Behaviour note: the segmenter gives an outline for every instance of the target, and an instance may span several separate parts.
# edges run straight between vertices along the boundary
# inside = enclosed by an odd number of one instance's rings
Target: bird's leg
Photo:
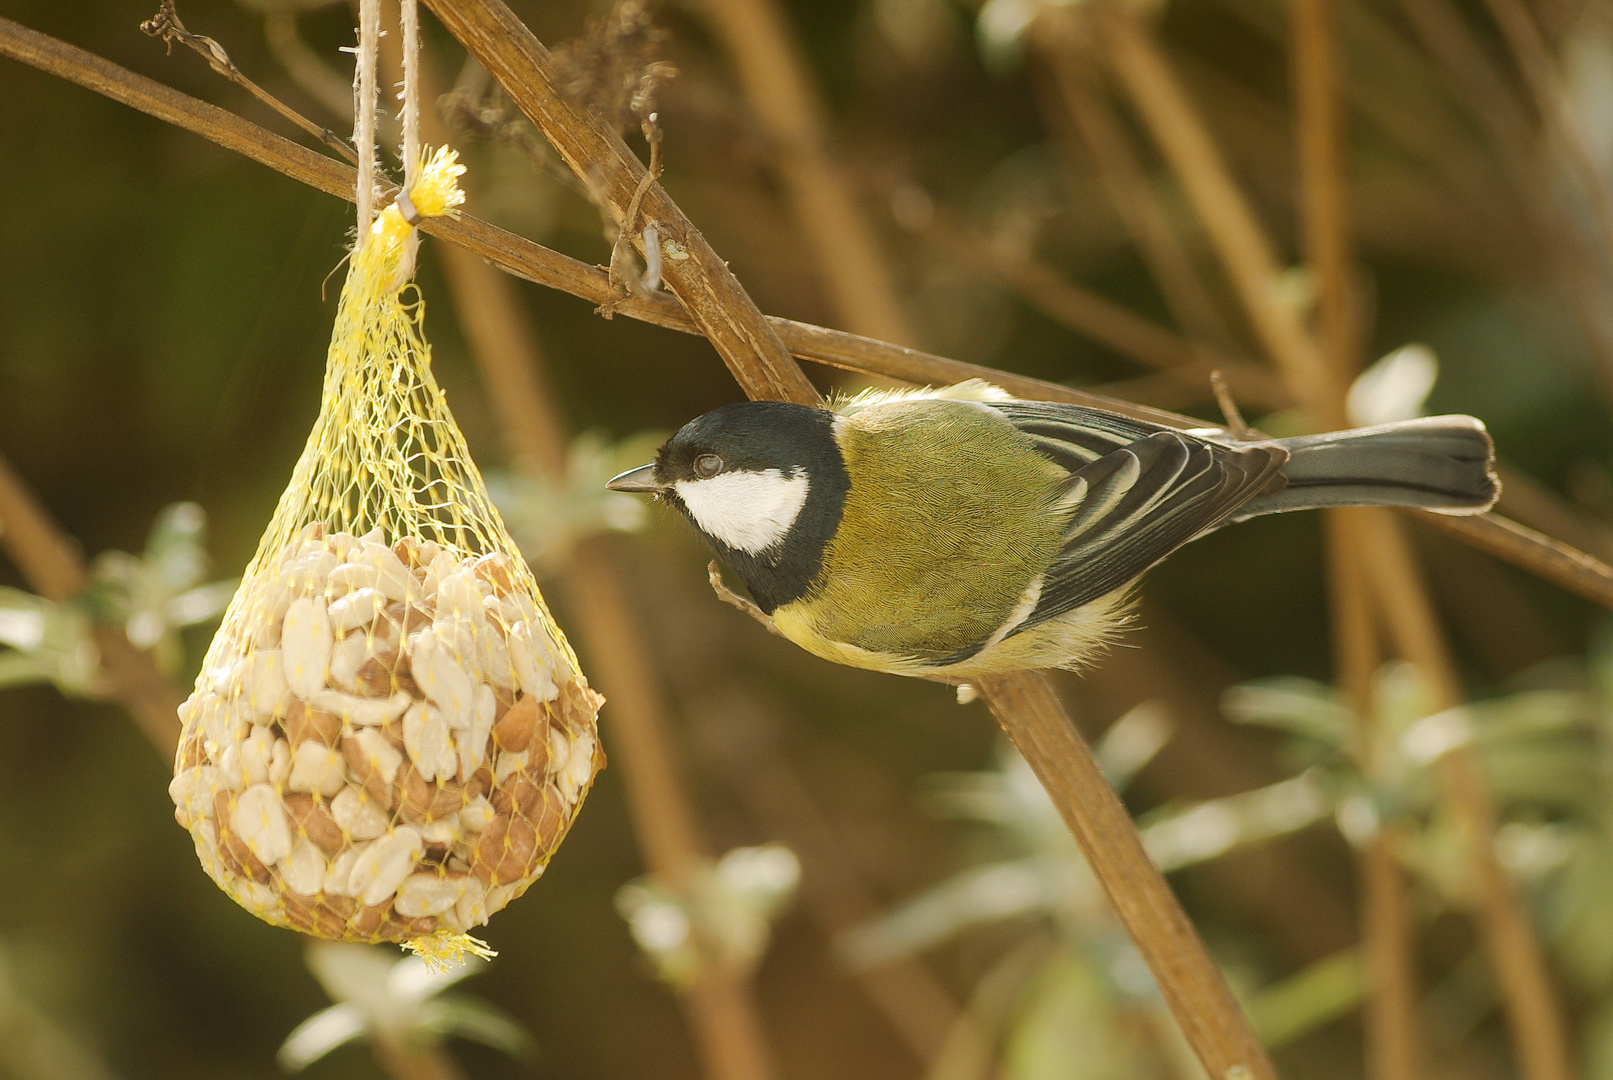
[[[783,636],[770,617],[765,613],[752,601],[730,590],[722,581],[718,561],[712,560],[708,566],[708,579],[719,599],[756,619],[773,635]]]

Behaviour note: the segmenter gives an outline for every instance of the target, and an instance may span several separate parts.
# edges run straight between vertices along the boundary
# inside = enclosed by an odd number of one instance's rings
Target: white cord
[[[368,239],[374,215],[376,69],[380,30],[379,0],[361,0],[359,38],[355,87],[355,149],[359,156],[356,198],[358,235],[354,250],[362,250]]]
[[[403,142],[404,192],[411,191],[416,181],[420,165],[419,62],[420,45],[419,38],[418,0],[401,0],[403,68],[402,113]]]
[[[417,0],[401,0],[403,82],[401,120],[403,131],[402,154],[405,180],[394,202],[400,213],[411,226],[419,226],[420,217],[409,195],[415,185],[420,167],[419,108],[418,72],[419,66],[419,28]],[[400,288],[413,277],[419,245],[419,232],[412,227],[403,243],[398,272],[392,284],[392,288]]]

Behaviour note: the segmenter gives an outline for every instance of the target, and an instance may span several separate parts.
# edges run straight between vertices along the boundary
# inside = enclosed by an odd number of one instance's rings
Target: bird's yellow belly
[[[871,649],[835,639],[822,633],[804,603],[783,605],[772,613],[773,622],[783,636],[815,655],[839,664],[901,675],[950,679],[965,679],[1043,668],[1080,668],[1090,661],[1124,626],[1130,617],[1129,586],[1019,634],[1011,635],[962,662],[945,665]]]

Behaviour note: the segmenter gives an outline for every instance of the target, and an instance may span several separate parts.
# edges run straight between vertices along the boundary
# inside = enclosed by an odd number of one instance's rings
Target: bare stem
[[[1334,0],[1289,0],[1293,44],[1292,71],[1296,99],[1295,130],[1299,151],[1301,215],[1305,254],[1318,279],[1316,333],[1323,354],[1335,373],[1336,386],[1348,386],[1359,366],[1353,283],[1354,265],[1349,218],[1337,41],[1337,14]]]
[[[1522,1075],[1528,1080],[1570,1080],[1572,1074],[1567,1038],[1551,977],[1524,902],[1496,853],[1497,811],[1474,749],[1465,745],[1448,752],[1436,763],[1442,794],[1464,830],[1479,886],[1476,918],[1498,980]],[[1437,709],[1457,708],[1464,700],[1459,677],[1398,521],[1379,509],[1359,511],[1362,528],[1361,548],[1373,571],[1369,581],[1397,652],[1415,665],[1434,684]]]
[[[1549,49],[1528,7],[1519,0],[1485,0],[1486,6],[1502,32],[1545,127],[1562,151],[1570,172],[1578,183],[1601,233],[1603,252],[1613,249],[1613,195],[1609,191],[1607,178],[1586,145],[1565,96]]]
[[[243,88],[295,125],[355,163],[358,159],[352,148],[334,133],[312,122],[274,97],[242,73],[219,43],[211,38],[190,33],[180,20],[173,0],[162,0],[157,16],[141,24],[141,30],[149,36],[158,37],[170,45],[176,40],[201,55],[215,72]]]
[[[1316,330],[1322,352],[1335,377],[1335,387],[1346,387],[1359,369],[1353,279],[1354,263],[1349,222],[1338,45],[1338,14],[1333,0],[1290,0],[1296,143],[1299,147],[1301,224],[1307,257],[1319,281]],[[1363,951],[1370,977],[1365,1016],[1369,1075],[1377,1080],[1415,1080],[1422,1075],[1422,1048],[1418,1030],[1415,948],[1407,877],[1394,855],[1395,834],[1387,827],[1357,856]],[[1362,516],[1351,508],[1325,514],[1331,615],[1338,682],[1357,719],[1357,761],[1370,776],[1374,768],[1370,681],[1382,658],[1367,589],[1370,570],[1361,555]]]
[[[848,855],[846,843],[767,733],[777,726],[767,706],[753,695],[732,688],[716,699],[704,698],[689,705],[718,724],[717,737],[709,740],[710,754],[725,771],[747,814],[768,834],[784,840],[802,861],[801,890],[804,910],[829,941],[879,916],[879,904]],[[919,958],[900,958],[874,967],[856,966],[853,976],[921,1063],[935,1060],[960,1017],[958,1007],[942,984]]]

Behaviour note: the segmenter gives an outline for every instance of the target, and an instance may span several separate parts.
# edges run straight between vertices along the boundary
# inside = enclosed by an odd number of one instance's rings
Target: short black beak
[[[611,479],[606,485],[609,490],[642,493],[660,493],[665,487],[656,481],[654,476],[655,464],[648,464],[622,473]]]

